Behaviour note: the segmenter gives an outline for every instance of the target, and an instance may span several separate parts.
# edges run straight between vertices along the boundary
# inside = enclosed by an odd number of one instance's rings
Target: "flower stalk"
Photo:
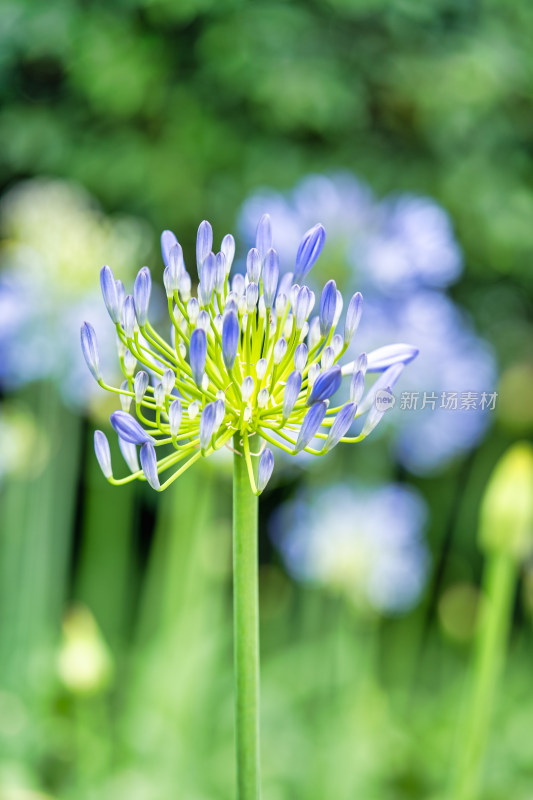
[[[237,800],[256,800],[260,797],[259,718],[259,640],[258,617],[258,498],[251,489],[241,436],[235,435],[234,441],[233,494],[233,570],[234,604],[235,713],[236,726]]]

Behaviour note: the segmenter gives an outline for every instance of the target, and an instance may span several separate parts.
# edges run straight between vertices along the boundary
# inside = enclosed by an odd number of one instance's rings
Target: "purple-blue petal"
[[[363,298],[360,292],[356,292],[352,297],[349,303],[346,315],[344,331],[344,342],[349,344],[358,326],[361,318],[363,306]]]
[[[181,424],[182,416],[182,405],[181,400],[177,397],[170,405],[168,413],[170,429],[172,436],[176,436],[179,430]]]
[[[325,416],[328,405],[324,401],[313,404],[304,418],[296,443],[294,452],[298,453],[307,446],[317,433]]]
[[[337,290],[335,280],[329,280],[325,285],[321,295],[319,314],[321,336],[326,337],[330,330],[334,321],[337,304]]]
[[[336,392],[340,386],[342,381],[342,372],[339,365],[334,365],[333,367],[319,374],[313,386],[309,397],[307,401],[307,405],[311,405],[317,402],[325,400],[332,396]]]
[[[321,224],[317,224],[306,233],[301,241],[297,252],[295,269],[293,283],[299,283],[303,280],[318,258],[323,248],[325,241],[325,230]]]
[[[381,372],[386,369],[395,364],[401,363],[406,364],[415,358],[419,352],[418,348],[408,344],[401,343],[397,344],[389,345],[377,349],[367,354],[367,372]]]
[[[297,401],[299,393],[301,389],[302,381],[302,374],[299,370],[295,370],[290,373],[287,379],[284,391],[283,402],[283,418],[287,419],[290,415]]]
[[[189,357],[193,378],[196,384],[200,387],[205,371],[207,352],[207,339],[205,331],[200,328],[196,328],[191,335],[189,349]]]
[[[198,274],[200,278],[200,272],[203,262],[207,256],[212,251],[213,243],[213,232],[209,221],[203,220],[199,226],[197,235],[196,252]]]
[[[99,358],[96,335],[94,329],[88,322],[84,322],[81,328],[80,334],[82,351],[89,370],[98,383],[102,380],[100,369]]]
[[[114,411],[111,415],[110,419],[112,426],[119,436],[129,442],[136,444],[142,444],[146,442],[151,442],[154,440],[129,413],[122,411]]]
[[[223,359],[227,369],[232,370],[236,358],[240,337],[240,326],[237,314],[232,309],[224,313],[222,332],[222,349]]]
[[[265,448],[261,454],[259,461],[258,468],[257,488],[261,493],[268,483],[272,474],[274,466],[274,457],[272,452],[269,448]]]
[[[165,266],[168,266],[170,259],[170,254],[172,247],[178,244],[177,238],[172,231],[168,230],[164,230],[161,235],[161,250],[163,261]]]
[[[264,260],[263,271],[263,292],[266,309],[271,309],[275,299],[279,276],[279,256],[275,249],[269,249],[266,253]]]
[[[136,445],[126,440],[119,436],[119,447],[126,463],[132,473],[139,471],[139,466]]]
[[[264,214],[259,221],[256,233],[256,247],[261,259],[264,259],[267,253],[272,247],[272,232],[270,216],[268,214]]]
[[[112,478],[112,471],[110,449],[106,435],[101,430],[95,430],[94,435],[94,447],[96,456],[102,472],[107,479]]]
[[[146,324],[151,291],[151,277],[149,268],[145,266],[138,273],[134,283],[133,294],[136,314],[138,323],[141,328]]]
[[[357,407],[356,402],[350,402],[343,406],[337,414],[331,427],[324,445],[324,451],[328,451],[333,448],[348,431],[354,420]]]
[[[120,305],[116,282],[110,266],[104,265],[100,272],[100,281],[102,294],[107,310],[112,320],[116,325],[120,320]]]
[[[212,437],[215,431],[216,415],[217,417],[215,403],[208,403],[204,408],[201,415],[199,429],[200,447],[203,453],[209,448]]]
[[[143,472],[147,481],[151,487],[157,491],[160,489],[160,483],[157,466],[157,458],[154,446],[149,442],[147,442],[142,445],[140,452],[140,459]]]

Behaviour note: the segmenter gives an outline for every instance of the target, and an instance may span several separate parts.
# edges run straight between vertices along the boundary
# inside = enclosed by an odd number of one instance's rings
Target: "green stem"
[[[496,552],[489,557],[484,576],[486,608],[482,611],[483,619],[478,634],[473,670],[473,680],[465,717],[465,726],[461,734],[461,753],[457,761],[456,781],[452,795],[453,800],[475,800],[479,795],[480,774],[490,728],[490,718],[498,680],[503,664],[509,631],[516,584],[516,563],[508,553]]]
[[[234,634],[237,771],[238,800],[258,800],[260,794],[259,779],[259,667],[258,594],[258,501],[251,489],[240,436],[235,434],[234,441],[233,509]]]

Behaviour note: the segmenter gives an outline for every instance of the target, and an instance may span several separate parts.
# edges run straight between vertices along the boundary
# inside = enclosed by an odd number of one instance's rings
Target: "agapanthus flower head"
[[[415,347],[405,344],[391,345],[340,366],[355,331],[362,311],[362,296],[357,292],[347,305],[346,320],[340,325],[343,302],[334,280],[326,282],[314,318],[315,294],[303,281],[320,254],[325,242],[325,229],[318,224],[305,233],[297,251],[294,271],[280,277],[278,253],[272,248],[272,230],[268,214],[258,224],[256,244],[246,256],[246,276],[237,272],[230,280],[235,245],[232,235],[224,236],[219,253],[213,253],[213,230],[206,220],[199,227],[196,252],[198,281],[196,297],[191,295],[192,280],[185,266],[182,249],[173,233],[164,230],[161,241],[171,331],[170,342],[161,337],[149,321],[151,278],[148,266],[139,271],[131,294],[127,296],[108,265],[102,267],[101,284],[106,306],[116,329],[120,362],[125,379],[120,387],[108,386],[101,374],[95,332],[87,322],[82,326],[81,339],[83,353],[91,373],[102,387],[119,395],[121,407],[110,416],[126,463],[134,471],[122,480],[113,478],[110,451],[105,435],[98,430],[95,440],[96,453],[106,479],[117,485],[140,477],[157,490],[164,489],[200,458],[208,456],[236,437],[246,461],[252,490],[259,495],[270,479],[275,461],[268,444],[294,455],[304,450],[320,457],[341,442],[360,442],[374,429],[383,414],[373,405],[374,387],[364,395],[366,370],[383,373],[375,386],[391,388],[407,363],[418,354]],[[349,401],[339,403],[333,399],[345,377],[350,389]],[[249,439],[254,436],[259,442],[260,456],[256,478]],[[348,435],[355,419],[368,414],[358,435]],[[138,469],[137,446],[141,465]]]

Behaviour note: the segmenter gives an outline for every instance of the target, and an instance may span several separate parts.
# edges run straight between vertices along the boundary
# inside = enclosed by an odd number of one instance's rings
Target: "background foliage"
[[[483,555],[476,538],[481,495],[498,457],[516,438],[531,438],[533,426],[533,239],[532,142],[533,8],[527,0],[434,0],[320,0],[297,2],[218,0],[118,0],[114,3],[23,0],[4,0],[0,10],[0,183],[6,198],[19,183],[35,178],[83,187],[101,207],[85,196],[56,206],[45,199],[38,220],[28,216],[39,204],[31,194],[21,214],[30,221],[23,232],[3,222],[0,334],[4,351],[35,360],[28,376],[1,369],[4,390],[0,411],[0,798],[155,800],[165,797],[230,798],[233,788],[229,525],[229,460],[207,464],[163,498],[137,487],[115,492],[104,483],[91,451],[91,432],[111,410],[92,388],[79,393],[75,368],[38,370],[74,338],[103,258],[101,243],[111,241],[126,280],[145,262],[161,277],[157,235],[163,227],[175,230],[191,263],[196,227],[203,217],[212,220],[217,238],[236,227],[245,198],[266,186],[286,194],[306,175],[348,171],[370,186],[377,197],[405,194],[430,196],[448,212],[464,256],[465,272],[447,292],[491,347],[498,370],[498,404],[479,443],[430,472],[414,474],[392,456],[390,433],[353,452],[340,451],[327,474],[284,467],[262,503],[261,557],[264,791],[267,798],[425,798],[446,796],[479,610]],[[411,612],[397,617],[362,608],[337,588],[294,581],[269,535],[284,503],[336,482],[376,487],[391,481],[415,487],[427,506],[426,538],[430,564],[425,592]],[[529,797],[533,768],[530,685],[532,580],[527,560],[521,565],[505,679],[498,694],[484,777],[486,799]],[[51,278],[38,245],[52,228],[46,207],[57,218],[55,273]],[[80,235],[80,217],[91,220],[88,234]],[[23,290],[14,289],[13,274],[23,275]],[[94,247],[94,277],[90,278],[89,246]]]

